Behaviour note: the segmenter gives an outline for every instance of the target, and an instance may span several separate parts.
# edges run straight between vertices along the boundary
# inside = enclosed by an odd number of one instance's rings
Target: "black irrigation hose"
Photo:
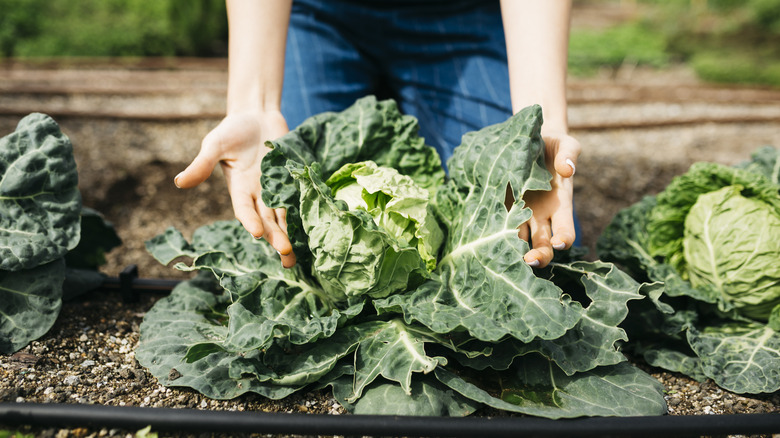
[[[41,427],[87,426],[138,430],[150,425],[153,431],[319,435],[432,437],[437,436],[460,437],[613,437],[625,436],[642,437],[712,436],[736,434],[770,434],[780,432],[780,414],[753,414],[629,417],[600,417],[558,420],[524,417],[466,417],[462,418],[399,416],[304,414],[196,410],[191,409],[124,407],[96,405],[13,403],[0,403],[0,425],[32,425]]]
[[[137,302],[141,291],[154,293],[165,294],[169,293],[181,281],[166,279],[154,279],[138,278],[138,269],[137,265],[129,265],[120,273],[118,277],[109,277],[104,280],[99,288],[113,290],[118,289],[124,302]]]

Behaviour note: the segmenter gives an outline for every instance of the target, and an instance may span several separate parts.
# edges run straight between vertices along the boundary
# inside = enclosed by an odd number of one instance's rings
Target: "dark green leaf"
[[[81,200],[77,185],[78,177],[71,144],[54,120],[44,114],[34,113],[22,119],[14,132],[0,139],[0,269],[10,271],[29,269],[62,257],[77,245],[79,238],[79,214],[81,210]]]
[[[0,270],[0,353],[10,354],[24,347],[31,341],[43,336],[53,325],[61,309],[62,286],[65,275],[65,266],[63,260],[58,260],[30,269],[14,272]]]

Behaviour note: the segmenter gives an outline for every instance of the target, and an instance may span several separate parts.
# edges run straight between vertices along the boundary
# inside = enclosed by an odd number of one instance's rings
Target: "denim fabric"
[[[511,114],[505,43],[498,1],[333,1],[299,0],[294,2],[288,37],[282,111],[292,129],[308,117],[323,111],[340,111],[367,94],[394,98],[403,113],[415,116],[420,122],[422,136],[437,149],[445,164],[464,133],[506,120]]]
[[[421,136],[438,151],[445,165],[464,134],[505,120],[512,115],[504,35],[499,2],[491,0],[294,0],[288,35],[281,109],[291,129],[310,116],[326,111],[341,111],[365,95],[395,99],[403,113],[413,115],[419,120]],[[579,241],[580,230],[575,217],[575,224]]]

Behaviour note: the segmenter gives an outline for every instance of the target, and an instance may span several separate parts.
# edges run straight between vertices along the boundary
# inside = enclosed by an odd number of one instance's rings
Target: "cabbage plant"
[[[750,161],[733,167],[712,163],[695,163],[688,172],[674,179],[664,191],[654,196],[649,196],[618,214],[604,232],[597,245],[600,257],[622,265],[638,281],[656,281],[665,283],[664,292],[636,305],[627,322],[631,339],[630,348],[653,365],[687,374],[698,379],[710,378],[723,388],[739,393],[775,392],[780,388],[780,246],[780,154],[776,148],[766,147],[756,151]]]
[[[341,112],[317,114],[286,135],[268,144],[274,149],[262,160],[263,201],[270,207],[285,208],[298,263],[291,269],[282,268],[276,253],[266,242],[253,239],[236,221],[222,221],[203,226],[188,239],[173,228],[147,242],[147,249],[164,265],[185,256],[175,267],[200,273],[177,287],[170,296],[157,302],[145,316],[135,357],[164,385],[191,387],[211,398],[226,399],[250,392],[277,400],[299,391],[328,389],[349,412],[370,414],[467,415],[484,406],[551,418],[605,415],[658,415],[666,412],[661,383],[627,362],[619,347],[628,338],[619,325],[628,313],[627,303],[651,293],[659,286],[639,283],[609,263],[560,259],[536,272],[522,260],[530,245],[519,238],[517,228],[532,215],[521,199],[527,190],[550,190],[550,177],[544,165],[540,106],[529,107],[504,122],[466,135],[448,163],[450,174],[446,178],[437,153],[418,136],[417,120],[399,112],[394,102],[367,97]],[[504,202],[509,186],[516,201],[508,209]]]
[[[105,261],[103,253],[122,243],[111,227],[98,212],[82,206],[76,165],[70,140],[51,117],[40,113],[33,113],[21,119],[14,131],[0,139],[0,353],[10,354],[26,346],[33,340],[40,338],[52,327],[59,313],[63,298],[67,299],[99,286],[105,277],[96,270]]]

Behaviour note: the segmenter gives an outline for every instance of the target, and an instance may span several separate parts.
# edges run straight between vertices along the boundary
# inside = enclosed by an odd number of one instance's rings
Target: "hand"
[[[533,212],[533,217],[521,226],[518,234],[520,238],[530,242],[532,249],[525,254],[524,259],[531,267],[545,267],[553,259],[553,249],[561,250],[570,248],[576,238],[573,216],[573,184],[572,179],[581,147],[578,141],[565,133],[543,133],[545,145],[545,161],[547,168],[553,176],[550,191],[530,191],[525,193],[524,200],[526,204]]]
[[[209,177],[217,163],[221,165],[226,178],[235,216],[242,224],[246,230],[256,238],[265,238],[280,255],[283,266],[287,268],[294,266],[296,261],[287,233],[286,213],[285,209],[272,209],[265,206],[261,199],[260,169],[261,160],[270,149],[264,146],[264,141],[280,137],[288,131],[286,121],[278,110],[267,112],[250,112],[230,114],[213,130],[203,140],[200,151],[190,165],[174,179],[175,183],[179,188],[193,188]]]

